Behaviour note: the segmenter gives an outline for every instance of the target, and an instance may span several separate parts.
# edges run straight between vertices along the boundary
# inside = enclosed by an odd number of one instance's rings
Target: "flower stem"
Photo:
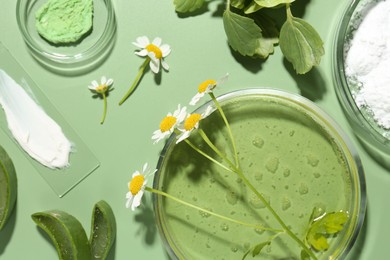
[[[222,153],[211,141],[203,130],[199,128],[198,131],[198,132],[202,138],[216,154],[224,160],[234,169],[239,169],[223,154]]]
[[[278,232],[276,233],[284,232],[284,230],[280,230],[271,228],[267,228],[261,225],[258,225],[245,222],[233,219],[219,214],[192,204],[182,200],[167,193],[147,186],[146,185],[145,190],[146,190],[153,193],[164,196],[175,201],[184,205],[198,210],[216,217],[218,217],[224,220],[238,224],[262,230],[269,231]]]
[[[120,99],[119,105],[122,105],[133,92],[138,84],[140,80],[142,75],[143,75],[145,69],[150,61],[150,59],[151,58],[147,57],[144,62],[141,66],[137,75],[131,87],[130,88],[121,100]]]
[[[231,130],[230,125],[223,110],[220,105],[213,93],[214,92],[210,92],[209,94],[211,98],[212,99],[221,115],[222,118],[227,128],[229,137],[231,141],[232,146],[235,159],[236,167],[238,168],[239,166],[238,155],[236,146],[234,138]]]
[[[303,242],[303,241],[298,238],[288,227],[272,207],[265,199],[256,189],[244,175],[238,168],[235,168],[236,172],[241,178],[244,182],[257,196],[263,203],[275,218],[289,236],[300,245],[302,249],[306,251],[313,259],[317,259],[317,258],[314,254]]]
[[[192,148],[199,153],[214,163],[218,165],[224,169],[228,171],[233,172],[232,169],[231,169],[224,165],[219,162],[201,150],[195,146],[192,142],[187,139],[183,140]]]
[[[106,93],[102,93],[104,106],[103,111],[103,113],[100,124],[103,124],[104,123],[107,111],[107,98]]]

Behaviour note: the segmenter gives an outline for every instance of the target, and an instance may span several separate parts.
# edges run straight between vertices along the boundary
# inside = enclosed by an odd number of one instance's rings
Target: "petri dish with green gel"
[[[59,169],[51,169],[43,165],[30,157],[16,141],[8,128],[8,124],[3,109],[0,110],[0,126],[3,130],[15,143],[41,176],[60,198],[62,197],[78,184],[90,174],[99,167],[100,163],[96,157],[74,130],[45,95],[4,46],[0,42],[0,69],[4,71],[11,77],[31,95],[38,105],[42,107],[45,112],[61,127],[64,134],[70,140],[74,146],[74,151],[70,152],[69,162],[69,166]]]
[[[359,156],[349,139],[332,119],[312,102],[298,95],[274,89],[260,88],[236,91],[223,95],[218,99],[230,124],[237,148],[240,167],[245,175],[299,239],[305,238],[314,209],[328,213],[342,211],[348,213],[349,218],[342,231],[328,240],[329,250],[315,253],[318,259],[343,259],[352,247],[362,226],[366,208],[366,194],[365,179]],[[155,189],[161,190],[182,200],[216,213],[241,221],[278,229],[282,228],[262,202],[255,194],[237,175],[212,162],[196,152],[185,142],[177,143],[174,133],[164,147],[158,163],[153,185]],[[276,233],[241,225],[218,218],[202,211],[185,206],[167,198],[155,195],[154,203],[157,225],[168,252],[172,259],[241,259],[248,250],[265,241]],[[218,111],[214,111],[211,115],[200,122],[199,126],[222,152],[226,156],[234,160],[226,127]],[[301,247],[286,234],[281,234],[269,244],[253,259],[301,259]],[[193,143],[221,162],[195,132],[189,137]],[[209,104],[214,104],[209,102],[197,109],[195,113],[202,113]]]

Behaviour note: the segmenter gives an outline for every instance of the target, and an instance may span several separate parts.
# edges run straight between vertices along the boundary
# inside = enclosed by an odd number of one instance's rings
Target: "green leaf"
[[[250,14],[256,12],[261,9],[263,8],[263,7],[259,5],[254,1],[251,1],[253,2],[249,2],[251,3],[245,7],[244,12],[246,14]]]
[[[336,212],[327,215],[324,217],[323,224],[325,228],[327,234],[334,234],[342,230],[343,229],[343,225],[348,221],[349,217],[347,213],[343,212]]]
[[[253,248],[252,253],[252,257],[254,257],[258,255],[264,247],[271,244],[271,241],[265,241],[267,242],[263,242],[258,244]]]
[[[261,58],[265,58],[269,56],[269,54],[273,52],[274,48],[274,39],[270,39],[264,38],[262,32],[261,28],[257,25],[253,19],[243,16],[234,13],[227,9],[223,14],[223,18],[224,28],[230,45],[234,50],[239,52],[242,56],[260,56]]]
[[[0,144],[0,232],[8,221],[12,213],[16,203],[17,193],[17,177],[14,165],[11,159],[8,154]]]
[[[280,47],[287,60],[292,63],[295,70],[298,74],[303,74],[309,72],[313,66],[319,65],[321,58],[324,53],[323,42],[319,35],[313,27],[302,19],[294,17],[289,13],[287,21],[283,25],[280,31]]]
[[[91,254],[94,259],[106,259],[113,245],[116,238],[116,220],[112,209],[106,201],[102,200],[95,204],[92,213],[91,228],[89,241],[91,248]]]
[[[275,7],[281,4],[286,4],[294,2],[296,0],[253,0],[257,5],[263,7],[268,8]]]
[[[243,9],[245,5],[246,0],[231,0],[230,5],[238,9]]]
[[[175,9],[176,11],[181,13],[192,12],[200,8],[201,8],[205,1],[203,0],[174,0]]]
[[[317,251],[323,251],[328,249],[329,245],[327,239],[330,236],[335,234],[339,232],[343,229],[345,223],[348,221],[349,217],[347,213],[340,211],[341,212],[336,212],[325,214],[319,219],[313,220],[307,234],[306,239],[309,244]]]

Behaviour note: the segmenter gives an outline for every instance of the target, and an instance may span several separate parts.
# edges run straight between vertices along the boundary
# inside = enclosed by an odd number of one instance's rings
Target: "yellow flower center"
[[[145,179],[143,175],[138,175],[134,177],[133,178],[129,185],[129,189],[132,194],[132,195],[136,195],[141,189],[143,185]]]
[[[196,113],[195,113],[193,114],[192,114],[185,120],[184,125],[185,130],[188,131],[194,128],[197,123],[201,120],[201,115]]]
[[[145,48],[148,52],[152,52],[154,53],[156,58],[158,59],[162,59],[163,54],[162,53],[161,49],[155,45],[154,44],[150,44],[145,47]]]
[[[106,84],[103,84],[99,85],[97,88],[96,86],[96,90],[95,88],[96,92],[100,93],[104,93],[106,92],[108,87],[107,86]]]
[[[161,132],[165,132],[170,130],[173,127],[177,120],[176,117],[172,116],[167,116],[161,121],[160,126],[160,128]]]
[[[199,85],[198,90],[198,92],[201,93],[205,92],[208,86],[211,85],[215,85],[218,83],[214,80],[207,80],[203,82]]]

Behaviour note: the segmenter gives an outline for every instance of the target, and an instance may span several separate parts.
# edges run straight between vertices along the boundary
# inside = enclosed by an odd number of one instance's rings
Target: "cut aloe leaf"
[[[12,161],[5,150],[0,145],[0,231],[4,227],[12,212],[16,202],[17,192],[17,178],[15,169]]]
[[[52,210],[48,211],[33,213],[32,218],[36,224],[48,234],[55,246],[60,260],[84,260],[91,259],[91,254],[89,242],[85,231],[80,222],[73,216],[65,212],[58,210]]]
[[[114,214],[109,204],[106,201],[102,200],[95,204],[92,214],[92,218],[90,239],[91,251],[92,259],[105,259],[109,253],[112,246],[115,240],[116,236],[116,222]]]

